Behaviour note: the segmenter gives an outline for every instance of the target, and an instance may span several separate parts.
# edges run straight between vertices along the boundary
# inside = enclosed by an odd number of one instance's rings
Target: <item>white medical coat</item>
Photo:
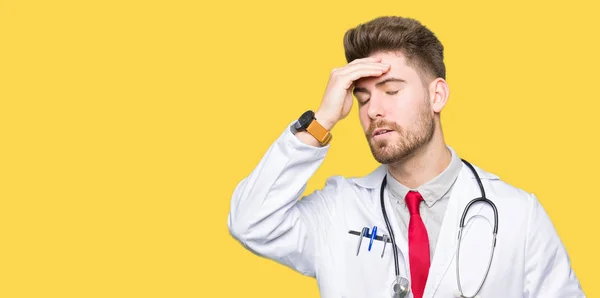
[[[302,198],[307,182],[323,161],[330,147],[315,147],[302,143],[287,128],[268,150],[256,168],[238,184],[233,193],[228,221],[229,230],[233,237],[253,253],[285,265],[305,275],[316,277],[322,298],[390,297],[392,283],[395,277],[392,246],[388,244],[382,259],[383,241],[373,241],[372,250],[368,251],[369,239],[364,238],[357,257],[358,236],[349,233],[350,230],[361,232],[363,227],[378,227],[377,235],[388,234],[380,205],[380,186],[387,169],[383,164],[367,176],[358,178],[330,177],[323,188]],[[578,280],[571,267],[569,257],[547,214],[534,195],[505,183],[496,176],[475,166],[484,186],[487,198],[496,204],[499,215],[497,242],[491,268],[480,294],[482,298],[495,297],[585,297]],[[456,276],[456,253],[459,221],[466,204],[472,199],[480,196],[479,187],[470,169],[463,164],[447,207],[423,297],[452,297],[458,288]],[[466,220],[460,255],[460,275],[462,288],[466,295],[472,295],[481,281],[488,263],[492,237],[493,215],[491,206],[478,202],[470,208]],[[385,206],[396,240],[401,275],[410,281],[407,240],[400,231],[386,192]]]

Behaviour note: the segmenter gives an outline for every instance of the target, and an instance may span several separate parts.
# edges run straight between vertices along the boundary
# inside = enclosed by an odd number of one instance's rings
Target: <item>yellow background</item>
[[[315,281],[244,250],[227,232],[227,216],[231,195],[237,183],[254,168],[266,150],[288,123],[307,109],[317,109],[331,69],[345,64],[341,39],[346,29],[381,15],[401,15],[417,18],[433,30],[444,44],[451,96],[442,118],[447,140],[463,157],[519,187],[536,193],[551,217],[571,256],[572,264],[588,297],[598,296],[600,285],[593,282],[598,266],[598,171],[600,167],[597,110],[599,106],[598,6],[591,1],[498,1],[494,2],[406,1],[274,1],[270,2],[244,1],[2,1],[0,10],[0,297],[319,297]],[[347,119],[336,126],[334,142],[326,159],[306,189],[320,188],[330,175],[364,175],[376,166],[365,142],[355,109]]]

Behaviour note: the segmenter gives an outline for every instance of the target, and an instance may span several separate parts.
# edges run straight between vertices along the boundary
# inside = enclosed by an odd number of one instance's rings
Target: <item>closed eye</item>
[[[394,95],[398,93],[400,91],[398,90],[396,91],[387,91],[386,94],[390,95]]]

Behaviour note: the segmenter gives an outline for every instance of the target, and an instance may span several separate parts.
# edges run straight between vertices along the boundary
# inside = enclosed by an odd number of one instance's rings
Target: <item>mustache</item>
[[[372,122],[371,123],[367,132],[367,137],[371,138],[373,135],[374,131],[380,128],[384,128],[396,131],[397,132],[401,132],[401,127],[397,124],[395,122],[391,122],[383,119],[379,119]]]

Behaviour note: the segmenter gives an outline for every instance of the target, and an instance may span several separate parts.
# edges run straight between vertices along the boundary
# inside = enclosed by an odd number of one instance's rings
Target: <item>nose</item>
[[[381,100],[378,95],[372,94],[370,99],[369,100],[369,104],[367,113],[370,118],[372,119],[376,119],[377,117],[381,117],[381,118],[385,117],[385,109],[383,104],[383,100]]]

